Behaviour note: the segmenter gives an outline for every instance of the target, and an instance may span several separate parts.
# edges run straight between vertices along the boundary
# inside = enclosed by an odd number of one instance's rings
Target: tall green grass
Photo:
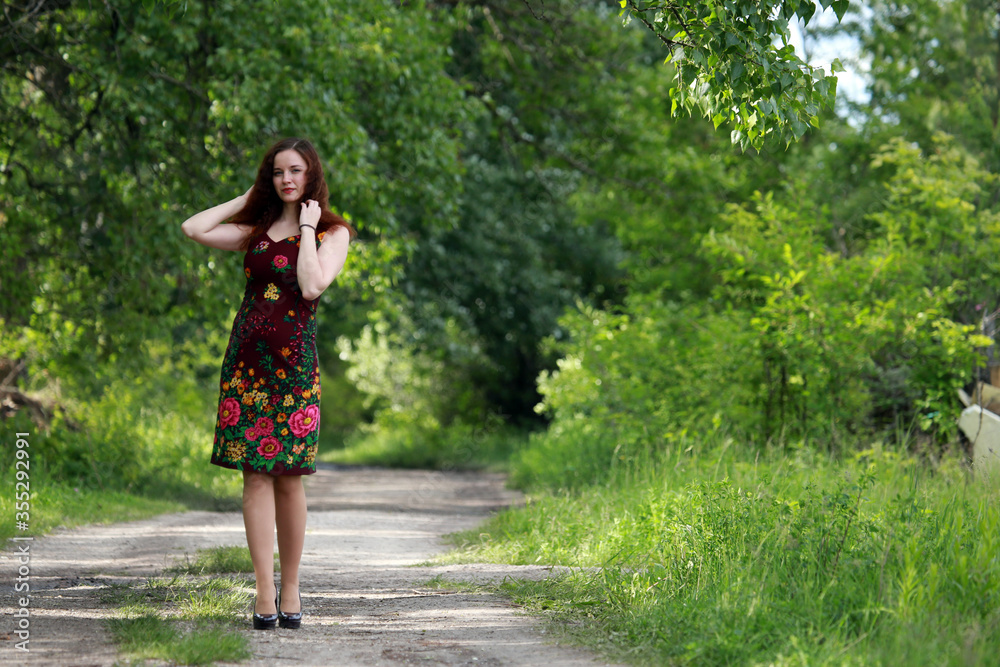
[[[726,440],[707,450],[680,440],[658,454],[614,454],[600,483],[561,490],[537,490],[525,507],[501,513],[480,529],[455,536],[460,547],[449,559],[558,564],[581,568],[573,574],[546,582],[507,582],[503,588],[520,602],[574,621],[580,636],[640,665],[991,665],[1000,653],[1000,489],[996,477],[973,477],[956,456],[932,466],[877,446],[840,461],[809,448],[749,452]],[[546,479],[559,458],[537,456],[528,449],[519,458],[518,479]]]

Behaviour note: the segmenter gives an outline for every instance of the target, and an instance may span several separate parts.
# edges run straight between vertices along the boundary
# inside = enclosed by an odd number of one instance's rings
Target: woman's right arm
[[[186,220],[182,225],[182,230],[186,236],[206,246],[219,249],[235,251],[239,249],[251,228],[242,225],[220,224],[241,210],[245,205],[250,189],[246,193],[229,201],[198,213]]]

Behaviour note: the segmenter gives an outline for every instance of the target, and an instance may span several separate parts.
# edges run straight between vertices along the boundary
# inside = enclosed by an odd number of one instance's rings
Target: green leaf
[[[837,16],[838,21],[842,21],[845,14],[849,7],[849,0],[834,0],[830,5],[833,9]]]
[[[805,25],[807,25],[814,14],[816,7],[814,3],[808,1],[800,4],[799,15]]]

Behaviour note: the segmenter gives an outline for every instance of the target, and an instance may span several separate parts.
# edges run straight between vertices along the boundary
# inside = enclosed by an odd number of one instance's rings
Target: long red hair
[[[241,245],[242,250],[248,250],[252,240],[265,231],[281,216],[284,206],[274,187],[272,178],[275,156],[284,150],[293,150],[300,154],[306,163],[306,184],[300,201],[315,200],[320,204],[321,217],[317,225],[317,234],[338,226],[346,227],[352,238],[357,234],[352,226],[340,216],[329,210],[329,193],[319,155],[309,140],[298,138],[287,138],[279,141],[270,148],[262,160],[254,185],[248,196],[246,205],[230,219],[230,223],[243,225],[253,228]]]

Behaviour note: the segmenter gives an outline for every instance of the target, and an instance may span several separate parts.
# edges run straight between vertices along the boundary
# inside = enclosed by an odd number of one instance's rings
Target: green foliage
[[[243,191],[266,144],[285,133],[310,136],[323,156],[334,205],[362,230],[337,289],[324,298],[320,346],[328,349],[339,335],[356,336],[364,323],[361,307],[379,311],[408,349],[430,356],[446,376],[482,388],[449,409],[470,421],[497,410],[516,421],[532,415],[534,377],[552,361],[539,353],[536,342],[554,330],[559,312],[577,296],[605,289],[615,274],[616,246],[599,227],[576,225],[568,202],[586,158],[615,151],[601,136],[626,87],[603,73],[618,55],[618,42],[599,39],[611,31],[622,43],[635,38],[604,25],[590,9],[564,27],[540,25],[527,6],[488,14],[488,9],[344,1],[283,5],[279,21],[270,4],[113,2],[106,7],[69,9],[48,2],[10,28],[0,110],[9,121],[0,132],[0,239],[8,250],[0,274],[6,294],[0,316],[22,345],[0,349],[0,354],[28,361],[28,376],[73,379],[72,397],[101,395],[114,371],[142,373],[145,342],[155,339],[177,348],[225,333],[240,281],[237,255],[211,253],[182,237],[177,224],[194,211]],[[371,417],[348,390],[331,394],[345,423]],[[490,20],[532,48],[512,52],[496,38]],[[595,75],[609,92],[573,102]],[[534,39],[539,28],[557,40]]]
[[[731,140],[745,151],[747,147],[760,148],[781,143],[787,145],[803,136],[811,124],[818,127],[821,109],[833,107],[838,79],[832,74],[844,70],[837,59],[831,64],[831,75],[802,61],[790,43],[789,23],[799,18],[807,25],[817,7],[812,1],[784,0],[751,3],[730,1],[692,2],[620,0],[626,26],[635,17],[670,49],[666,61],[674,63],[674,86],[670,93],[672,114],[682,109],[690,113],[697,108],[718,127],[724,123],[732,127]],[[834,9],[838,19],[842,19],[848,7],[847,0],[821,0],[820,6]]]
[[[980,157],[990,171],[996,173],[1000,163],[1000,143],[998,139],[998,81],[996,59],[996,36],[1000,21],[994,4],[986,1],[922,0],[904,3],[884,0],[875,0],[853,5],[843,23],[843,31],[858,39],[869,82],[867,90],[871,97],[864,102],[864,118],[869,132],[901,134],[924,147],[929,147],[935,133],[944,132],[954,136],[961,145]]]
[[[483,360],[476,355],[472,344],[456,342],[442,354],[435,348],[428,352],[422,352],[406,345],[397,331],[385,321],[366,326],[355,341],[343,337],[338,344],[341,359],[350,363],[345,375],[365,394],[366,407],[376,409],[376,421],[394,419],[393,415],[409,415],[403,418],[430,420],[445,425],[464,415],[485,416],[486,405],[480,388],[466,381],[480,371]],[[444,325],[444,334],[460,340],[465,332],[452,322]]]
[[[9,430],[29,433],[32,498],[31,528],[35,535],[63,525],[136,519],[189,507],[228,509],[238,506],[240,482],[237,474],[208,465],[212,439],[210,430],[216,398],[197,384],[190,369],[163,356],[165,350],[149,345],[147,354],[162,365],[150,367],[142,373],[106,380],[106,391],[89,401],[72,401],[63,396],[51,424],[46,429],[32,423],[23,411],[3,423]],[[0,470],[1,479],[14,480],[14,439],[3,440],[4,465]],[[14,497],[0,499],[0,506],[12,510]]]
[[[436,386],[430,414],[445,425],[458,416],[471,423],[498,412],[517,425],[534,420],[534,378],[553,361],[539,350],[538,341],[556,331],[559,314],[577,297],[589,300],[609,291],[618,274],[619,246],[604,224],[581,224],[570,200],[593,163],[610,161],[620,141],[609,128],[622,122],[619,106],[626,87],[607,73],[623,55],[639,49],[632,35],[609,31],[592,7],[578,12],[575,3],[560,1],[547,9],[567,17],[556,21],[537,19],[528,5],[489,2],[476,7],[460,7],[448,16],[457,23],[449,48],[453,56],[447,71],[465,90],[470,110],[463,128],[461,155],[463,169],[456,224],[420,228],[412,237],[412,254],[375,318],[378,343],[403,365],[419,358],[418,372]],[[426,383],[413,376],[409,392]],[[578,95],[584,88],[592,88],[594,94]]]
[[[466,470],[490,468],[503,468],[511,454],[523,441],[524,433],[503,425],[499,418],[476,426],[460,422],[454,422],[445,427],[435,421],[407,412],[393,415],[385,414],[375,425],[359,427],[342,449],[331,449],[321,454],[321,461],[352,465],[377,465],[410,468],[427,468],[443,470]]]
[[[7,249],[0,278],[8,295],[0,312],[8,327],[23,328],[50,342],[41,354],[42,364],[60,362],[59,375],[87,376],[84,370],[110,363],[119,368],[143,366],[141,345],[152,337],[172,342],[197,340],[229,324],[224,318],[240,285],[237,255],[215,259],[180,234],[179,223],[191,213],[244,190],[266,145],[278,136],[295,133],[313,137],[323,156],[335,206],[349,214],[370,239],[391,233],[392,240],[352,255],[352,264],[341,281],[363,297],[376,293],[393,274],[392,259],[405,250],[404,227],[446,225],[454,222],[458,189],[457,127],[466,112],[460,89],[444,72],[449,22],[434,21],[427,11],[407,12],[390,3],[301,3],[281,8],[296,24],[274,21],[271,2],[243,5],[189,2],[180,12],[147,11],[137,2],[68,10],[49,3],[14,29],[16,39],[4,40],[5,68],[0,110],[8,121],[0,133],[1,239]],[[376,268],[382,277],[370,281],[362,275]]]
[[[508,415],[515,423],[533,415],[535,376],[552,362],[539,347],[539,341],[556,331],[558,318],[574,296],[588,299],[610,290],[620,256],[618,245],[603,224],[579,225],[567,200],[576,188],[573,176],[560,169],[546,170],[490,164],[476,156],[469,156],[461,227],[432,233],[421,241],[400,286],[414,304],[403,312],[415,312],[412,321],[396,317],[392,328],[408,337],[404,344],[395,346],[394,355],[430,357],[442,368],[432,381],[443,387],[436,393],[449,407],[447,412],[433,411],[446,424],[454,413],[473,420],[489,409]],[[478,397],[454,396],[458,387],[477,392]]]
[[[981,308],[997,299],[994,277],[1000,268],[987,240],[996,234],[997,216],[979,196],[995,179],[946,137],[940,137],[934,152],[926,154],[899,140],[876,152],[873,169],[884,178],[883,204],[868,215],[866,236],[855,238],[850,247],[831,247],[829,210],[814,200],[810,192],[793,188],[787,195],[757,194],[749,205],[730,205],[701,240],[700,257],[715,270],[714,288],[708,301],[680,298],[674,303],[662,301],[656,293],[632,293],[618,311],[605,312],[582,305],[560,320],[569,337],[552,343],[561,355],[557,371],[540,375],[541,409],[555,419],[548,437],[539,438],[539,456],[556,465],[563,438],[586,438],[604,451],[635,452],[666,447],[678,432],[708,433],[723,425],[741,439],[793,441],[802,437],[834,449],[854,440],[855,434],[916,423],[945,442],[955,436],[953,409],[956,390],[969,384],[974,369],[983,363],[982,348],[993,344],[974,323]],[[566,461],[566,486],[576,486],[578,470],[594,461],[574,466]],[[602,476],[593,470],[583,476],[594,481]]]
[[[0,449],[5,462],[0,468],[0,484],[12,491],[0,497],[0,511],[12,519],[0,526],[0,539],[28,535],[41,535],[61,527],[67,528],[90,523],[106,523],[139,520],[167,512],[181,511],[185,506],[176,500],[141,496],[115,489],[100,489],[88,485],[87,479],[93,475],[88,471],[84,477],[68,477],[62,474],[57,463],[52,461],[49,435],[38,430],[23,411],[3,422],[4,428],[9,429]],[[23,500],[18,501],[15,494],[28,490],[28,531],[19,531],[14,521],[15,512],[24,511]],[[27,459],[17,459],[14,434],[27,433]],[[17,479],[18,470],[28,475]],[[15,467],[18,460],[27,466]],[[25,487],[16,486],[20,481]]]

